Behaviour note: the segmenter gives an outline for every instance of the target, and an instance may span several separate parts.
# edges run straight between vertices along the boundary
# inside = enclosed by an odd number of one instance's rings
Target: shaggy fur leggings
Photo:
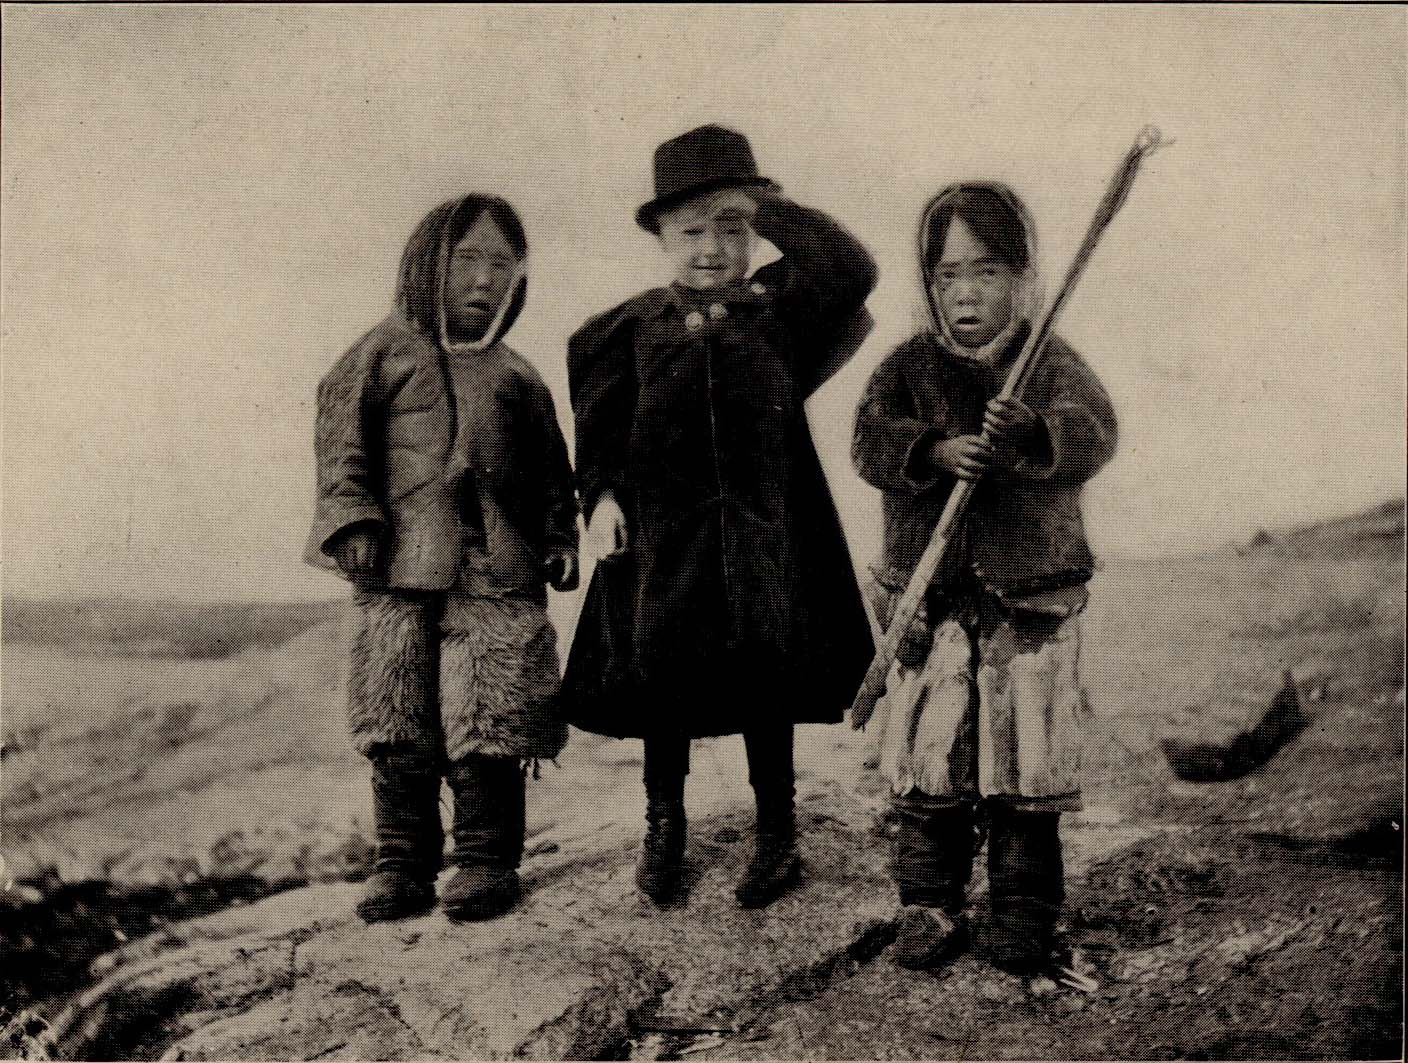
[[[410,748],[429,758],[456,761],[470,754],[527,759],[552,759],[562,750],[568,735],[558,702],[558,662],[555,632],[543,602],[533,597],[477,597],[458,593],[360,592],[355,597],[358,616],[352,639],[348,699],[349,727],[354,746],[366,755],[381,745]]]

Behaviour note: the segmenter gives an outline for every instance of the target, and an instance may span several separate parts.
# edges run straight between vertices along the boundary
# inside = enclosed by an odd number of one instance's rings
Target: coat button
[[[721,304],[716,302],[710,305],[708,309],[709,315],[711,319],[716,321],[721,320],[728,315],[727,309]]]
[[[755,282],[749,287],[753,294],[760,296],[766,294],[766,287],[760,282]]]
[[[692,331],[697,330],[702,327],[704,319],[702,314],[698,311],[692,311],[685,317],[685,324],[688,329]]]

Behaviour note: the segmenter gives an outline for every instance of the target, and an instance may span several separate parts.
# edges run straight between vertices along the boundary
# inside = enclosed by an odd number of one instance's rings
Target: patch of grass
[[[89,967],[93,960],[134,937],[150,934],[173,922],[210,914],[236,903],[249,903],[304,882],[294,881],[270,883],[249,874],[226,879],[211,879],[189,884],[124,887],[98,880],[50,885],[41,901],[29,901],[8,895],[0,896],[0,949],[8,959],[0,979],[0,1003],[12,1011],[36,1003],[47,1004],[90,982]]]

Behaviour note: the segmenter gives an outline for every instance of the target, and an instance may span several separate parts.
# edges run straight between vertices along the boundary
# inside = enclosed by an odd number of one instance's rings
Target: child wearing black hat
[[[377,863],[357,911],[369,923],[421,913],[433,906],[444,845],[439,803],[442,777],[448,779],[454,800],[454,875],[446,887],[442,906],[453,919],[489,919],[511,908],[520,893],[517,872],[525,838],[525,760],[556,757],[568,738],[560,710],[556,634],[546,611],[545,583],[569,591],[577,582],[577,509],[570,466],[549,390],[533,367],[501,341],[524,305],[527,241],[517,212],[501,198],[471,193],[432,210],[409,239],[401,261],[394,311],[343,355],[319,385],[316,432],[317,508],[305,555],[308,562],[338,571],[354,585],[359,621],[352,641],[348,707],[353,744],[371,760]]]
[[[655,154],[655,199],[640,208],[636,222],[658,237],[674,278],[589,321],[569,342],[568,365],[575,419],[578,484],[597,564],[564,679],[573,723],[598,733],[644,739],[647,834],[637,872],[638,887],[658,905],[679,895],[686,834],[684,795],[691,738],[743,733],[757,810],[754,856],[735,894],[742,907],[763,908],[797,882],[800,871],[794,820],[793,726],[798,722],[839,722],[874,650],[841,528],[809,432],[803,403],[851,357],[871,325],[864,304],[877,275],[866,249],[825,214],[790,202],[758,170],[747,138],[719,126],[703,126],[663,144]],[[783,257],[752,273],[751,262],[759,235],[777,246]]]
[[[933,325],[902,344],[877,367],[860,401],[852,455],[862,477],[884,492],[884,556],[875,576],[892,603],[903,592],[954,487],[961,480],[978,480],[965,521],[923,603],[924,620],[904,643],[878,711],[888,713],[879,764],[892,785],[898,825],[893,869],[903,911],[892,958],[909,969],[942,967],[967,945],[967,891],[980,830],[986,825],[992,918],[986,935],[993,960],[1011,970],[1030,973],[1050,959],[1064,894],[1059,814],[1080,807],[1081,735],[1088,711],[1079,678],[1081,619],[1094,562],[1084,534],[1080,489],[1113,456],[1118,426],[1107,393],[1084,360],[1055,335],[1020,399],[996,397],[1041,308],[1033,225],[1024,205],[1008,187],[987,182],[952,185],[930,200],[919,226],[920,273]]]

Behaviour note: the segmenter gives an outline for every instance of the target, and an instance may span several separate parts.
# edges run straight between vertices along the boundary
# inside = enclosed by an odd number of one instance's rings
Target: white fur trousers
[[[946,621],[936,630],[932,648],[922,667],[911,669],[897,663],[891,671],[887,693],[876,710],[885,731],[880,738],[880,769],[897,795],[916,790],[934,796],[965,794],[1062,802],[1065,807],[1079,808],[1083,730],[1090,711],[1079,676],[1081,618],[1073,616],[1046,637],[1033,638],[1004,623],[977,644],[976,663],[971,636],[956,621]]]

